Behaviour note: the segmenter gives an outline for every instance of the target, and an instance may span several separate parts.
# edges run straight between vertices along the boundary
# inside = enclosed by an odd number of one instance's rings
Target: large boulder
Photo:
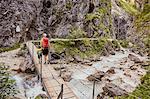
[[[143,61],[139,58],[136,56],[132,54],[129,54],[128,57],[130,60],[135,62],[136,63],[142,63]]]
[[[119,87],[119,86],[116,85],[111,83],[107,83],[109,84],[106,84],[103,88],[104,93],[112,97],[117,96],[127,95],[127,92]]]
[[[68,82],[72,79],[71,75],[73,74],[70,72],[65,72],[63,73],[62,73],[61,77],[64,81]]]
[[[103,76],[104,78],[105,73],[103,71],[99,71],[94,74],[92,74],[86,78],[90,81],[100,81]]]

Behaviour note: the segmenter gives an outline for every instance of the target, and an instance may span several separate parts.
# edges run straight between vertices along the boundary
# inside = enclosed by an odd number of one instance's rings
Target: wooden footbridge
[[[30,41],[26,43],[28,49],[35,65],[40,78],[41,78],[41,81],[44,87],[44,88],[47,92],[49,99],[79,99],[68,85],[68,83],[63,80],[59,75],[53,68],[52,64],[40,64],[38,58],[36,51],[36,46],[33,44],[36,43],[41,42],[38,40],[33,40],[35,41]],[[73,41],[88,40],[86,39],[91,40],[98,40],[101,38],[81,38],[77,39],[51,39],[50,42],[61,41]],[[107,39],[110,41],[112,41],[112,39]]]
[[[34,42],[30,41],[26,43],[28,49],[35,65],[40,78],[41,78],[42,83],[44,87],[44,88],[47,92],[49,99],[78,99],[78,98],[71,89],[66,82],[65,83],[61,77],[59,77],[59,76],[56,72],[51,65],[52,64],[40,64],[38,58],[36,51],[36,46],[32,43]]]

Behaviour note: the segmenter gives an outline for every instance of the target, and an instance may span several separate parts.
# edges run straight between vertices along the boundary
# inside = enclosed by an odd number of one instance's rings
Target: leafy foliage
[[[12,80],[10,77],[10,75],[8,71],[8,67],[4,66],[4,64],[0,63],[0,99],[7,99],[11,96],[14,96],[17,92],[15,88],[15,80]]]

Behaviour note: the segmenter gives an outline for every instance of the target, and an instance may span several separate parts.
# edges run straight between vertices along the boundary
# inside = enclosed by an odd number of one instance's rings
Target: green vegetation
[[[65,38],[67,38],[71,39],[82,38],[86,37],[86,34],[82,29],[78,28],[71,28],[70,31],[69,35]]]
[[[8,67],[4,66],[4,64],[0,63],[0,99],[9,99],[9,97],[11,97],[15,95],[18,91],[16,91],[15,86],[15,80],[12,80],[8,70]]]
[[[66,4],[66,8],[70,10],[72,7],[72,2],[68,1]]]
[[[146,70],[147,68],[147,74],[145,76],[141,78],[141,84],[134,90],[136,91],[134,91],[127,96],[116,97],[115,99],[150,99],[150,65],[145,68]]]
[[[38,96],[34,99],[42,99],[42,97],[41,96]]]
[[[125,40],[120,40],[118,41],[122,47],[127,48],[129,45],[129,41]]]
[[[124,10],[130,14],[134,15],[138,15],[139,13],[139,11],[131,4],[124,0],[120,0],[120,5],[121,3],[122,8],[124,8]]]
[[[14,50],[20,47],[20,45],[21,44],[17,43],[15,44],[11,47],[8,47],[0,48],[0,53],[3,52]]]
[[[119,48],[120,47],[117,40],[113,40],[112,42],[112,46],[115,48]]]
[[[89,22],[98,21],[97,23],[99,24],[93,24],[95,23],[91,24],[91,27],[95,30],[94,34],[95,32],[94,37],[100,36],[97,34],[99,34],[98,31],[99,30],[103,31],[105,34],[105,36],[109,37],[111,32],[112,26],[112,18],[110,12],[109,12],[111,8],[111,2],[108,0],[103,0],[101,1],[102,3],[101,7],[99,7],[99,10],[98,8],[95,12],[91,13],[88,13],[85,17],[85,21],[86,19],[87,23]],[[105,7],[103,5],[104,3]]]
[[[110,47],[111,45],[114,48],[120,47],[119,46],[117,42],[117,41],[112,42],[107,40],[109,38],[100,37],[102,38],[100,38],[96,40],[90,40],[89,38],[85,39],[85,37],[83,40],[79,40],[63,41],[54,41],[53,44],[54,49],[56,53],[62,53],[64,50],[66,54],[66,56],[80,56],[82,58],[86,58],[94,56],[94,55],[103,53],[103,52],[105,45],[108,45],[106,44],[111,43]]]
[[[141,1],[141,4],[140,5],[144,7],[142,8],[143,7],[139,8],[135,5],[137,4],[131,4],[125,1],[125,0],[121,0],[119,1],[121,5],[121,6],[124,10],[130,14],[131,14],[134,19],[133,18],[134,27],[135,31],[134,31],[135,33],[144,34],[148,34],[150,33],[149,29],[150,31],[150,24],[149,26],[150,18],[150,3],[149,5],[147,0],[145,0]]]
[[[145,38],[144,37],[143,41],[147,48],[150,48],[150,36],[149,36]]]

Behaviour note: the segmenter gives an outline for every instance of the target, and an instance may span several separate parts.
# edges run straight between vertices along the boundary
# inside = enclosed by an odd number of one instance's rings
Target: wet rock
[[[83,62],[83,59],[78,56],[74,56],[74,61],[77,62]]]
[[[23,69],[19,68],[17,69],[12,69],[12,71],[16,71],[18,73],[23,73],[25,72],[21,70]]]
[[[20,63],[19,67],[23,72],[30,73],[34,73],[35,71],[35,67],[31,57],[28,52],[29,51],[24,51],[26,52],[22,52],[26,54],[23,54],[24,58],[24,60]]]
[[[86,78],[90,81],[99,81],[103,78],[101,77],[104,77],[105,73],[103,71],[99,71],[94,74],[92,74]]]
[[[132,70],[136,70],[140,67],[138,65],[134,65],[129,68]]]
[[[115,74],[115,68],[111,67],[113,68],[110,68],[110,69],[106,71],[106,73],[111,74]]]
[[[97,95],[97,99],[104,99],[104,96],[103,96],[99,94]]]
[[[85,59],[80,63],[82,64],[90,66],[92,66],[93,63],[89,60]]]
[[[16,54],[19,58],[20,56],[25,57],[25,53],[28,51],[22,50],[21,50]]]
[[[94,55],[89,58],[87,59],[91,62],[101,61],[102,59],[101,60],[100,55]]]
[[[59,59],[60,59],[60,56],[59,55],[55,53],[51,53],[51,56],[52,60]]]
[[[136,63],[142,63],[144,61],[142,61],[136,56],[132,54],[129,54],[128,57],[130,60],[135,62]]]
[[[60,60],[52,60],[51,59],[50,64],[60,64]]]
[[[64,81],[69,82],[72,78],[71,77],[72,73],[70,72],[64,72],[66,73],[62,73],[61,77]]]
[[[27,70],[26,68],[24,72],[30,74],[34,74],[35,72],[35,68],[27,68]]]
[[[110,52],[111,55],[115,55],[115,52],[113,51]]]
[[[102,54],[100,55],[105,56],[109,56],[109,54],[107,50],[105,49],[107,48],[104,48]]]
[[[150,61],[145,61],[147,62],[143,62],[141,65],[144,67],[150,66]]]
[[[103,88],[104,93],[107,94],[111,97],[118,96],[127,95],[127,92],[119,87],[119,86],[116,85],[111,83],[107,83]]]
[[[54,67],[55,70],[58,71],[62,69],[66,69],[67,68],[63,66],[59,67],[61,66],[57,67]]]
[[[92,66],[94,64],[91,62],[89,63],[85,63],[85,65]]]
[[[73,62],[74,60],[74,58],[70,56],[67,58],[68,63],[69,62]]]
[[[125,72],[124,75],[130,77],[132,76],[128,73],[126,72]]]

